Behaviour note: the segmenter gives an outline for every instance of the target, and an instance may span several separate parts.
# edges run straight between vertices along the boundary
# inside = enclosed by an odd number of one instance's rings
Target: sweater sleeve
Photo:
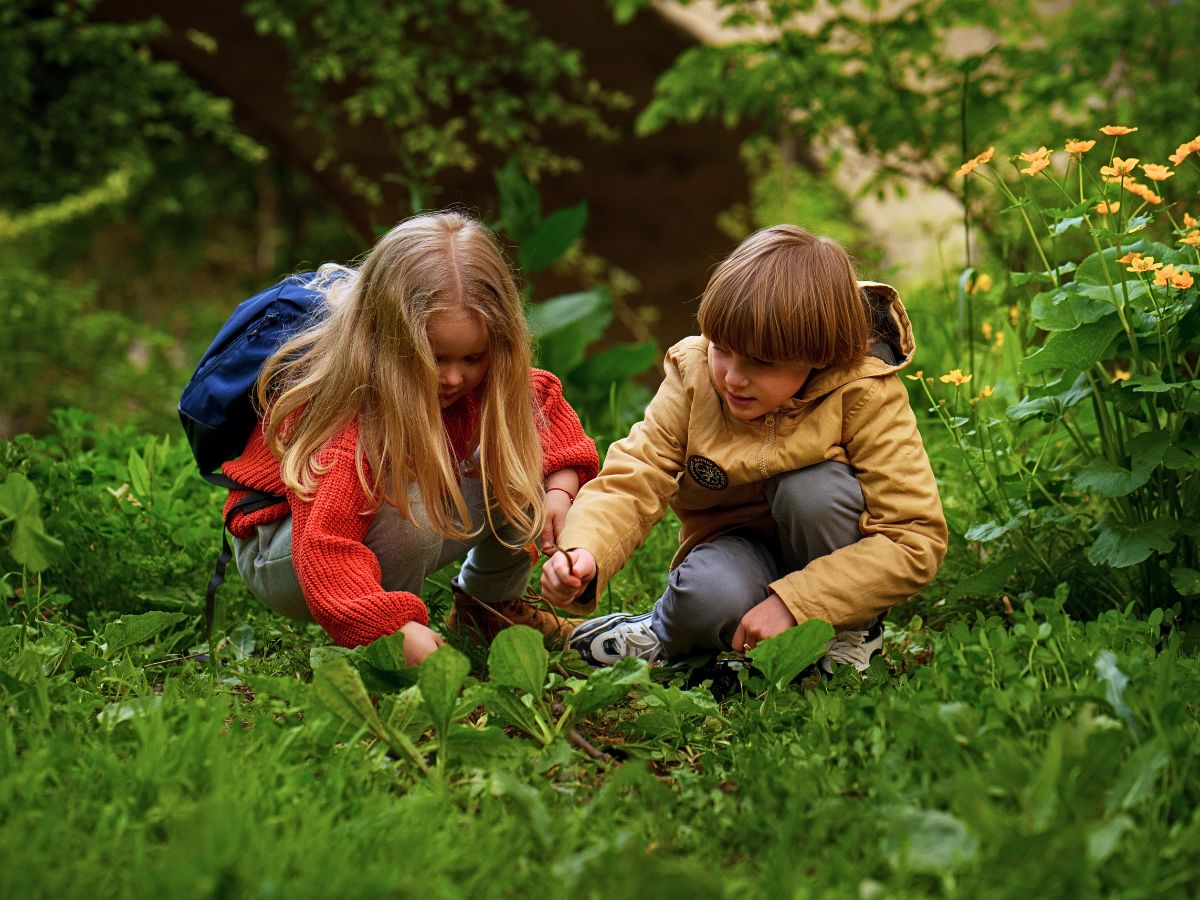
[[[428,612],[419,597],[406,591],[387,592],[381,586],[381,570],[375,555],[362,543],[372,518],[355,466],[353,443],[341,442],[321,452],[321,464],[327,467],[310,502],[290,495],[293,520],[293,561],[305,600],[315,619],[336,642],[344,646],[365,645],[413,621],[428,624]]]
[[[532,390],[537,411],[538,429],[543,452],[543,477],[563,469],[572,468],[577,471],[581,485],[595,477],[600,465],[594,441],[585,434],[577,414],[565,399],[559,379],[549,372],[532,368],[531,373]]]
[[[819,618],[837,627],[860,625],[918,592],[934,578],[947,549],[947,531],[936,483],[903,385],[895,375],[865,380],[848,403],[843,430],[844,448],[862,488],[866,508],[859,523],[864,537],[783,577],[769,586],[785,603],[798,622]]]

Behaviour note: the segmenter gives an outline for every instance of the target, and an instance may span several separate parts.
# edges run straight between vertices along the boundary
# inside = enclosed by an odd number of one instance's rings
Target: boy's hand
[[[773,593],[743,616],[734,634],[732,645],[732,651],[744,653],[753,649],[760,641],[779,634],[797,624],[792,613],[777,594]]]
[[[561,490],[549,490],[545,496],[546,512],[545,523],[541,536],[541,548],[544,553],[549,554],[553,553],[557,543],[558,536],[561,532],[568,512],[572,504],[571,495]]]
[[[597,570],[596,558],[590,551],[581,548],[568,551],[557,551],[544,564],[541,577],[542,595],[552,605],[563,606],[578,597],[585,587],[595,577]]]
[[[401,627],[400,632],[405,635],[403,648],[406,666],[418,666],[424,659],[445,643],[443,638],[426,626],[418,622],[412,621]]]

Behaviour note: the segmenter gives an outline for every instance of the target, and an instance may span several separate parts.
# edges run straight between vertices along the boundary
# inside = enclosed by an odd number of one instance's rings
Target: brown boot
[[[561,645],[578,624],[585,620],[564,617],[551,607],[535,599],[523,597],[496,604],[488,604],[469,595],[455,591],[453,607],[446,619],[446,626],[453,631],[463,630],[477,635],[486,643],[490,643],[501,630],[513,625],[526,625],[540,632],[551,645]]]

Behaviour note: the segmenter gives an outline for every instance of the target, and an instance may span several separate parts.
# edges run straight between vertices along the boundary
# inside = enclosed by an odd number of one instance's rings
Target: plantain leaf
[[[365,726],[374,734],[381,737],[385,734],[380,717],[363,684],[361,677],[347,659],[339,657],[314,670],[313,675],[313,694],[319,705],[344,723],[354,728]]]
[[[122,617],[108,624],[103,633],[103,641],[106,646],[106,653],[110,655],[129,646],[146,642],[167,628],[185,619],[185,614],[177,612],[152,611],[142,614]]]
[[[531,235],[522,242],[518,251],[518,264],[526,274],[533,274],[547,268],[561,258],[581,236],[588,218],[588,208],[585,201],[573,206],[554,212],[539,223]]]
[[[449,645],[443,645],[424,660],[420,667],[418,686],[426,708],[439,734],[445,734],[454,716],[457,699],[470,669],[470,664],[466,657]]]
[[[573,710],[576,717],[581,718],[601,709],[606,708],[623,699],[636,684],[650,684],[649,667],[644,660],[628,657],[620,660],[616,665],[594,672],[585,680],[571,684],[575,691],[564,698],[564,703]]]
[[[826,651],[827,644],[834,637],[834,630],[828,623],[818,620],[809,620],[761,642],[748,655],[754,666],[762,672],[770,685],[779,690],[789,683],[806,668],[820,659]]]
[[[540,698],[545,683],[548,665],[548,654],[544,648],[542,635],[528,626],[518,625],[500,631],[492,643],[488,660],[489,680],[498,685],[516,688]]]

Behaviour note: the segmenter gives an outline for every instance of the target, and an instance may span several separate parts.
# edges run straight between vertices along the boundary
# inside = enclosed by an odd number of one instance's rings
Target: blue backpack
[[[311,322],[321,311],[325,294],[310,287],[317,273],[307,272],[290,277],[240,303],[214,339],[184,389],[179,402],[179,416],[202,476],[212,484],[232,489],[248,490],[219,471],[222,464],[241,455],[257,421],[252,397],[263,363],[289,338]],[[226,530],[233,516],[254,511],[277,503],[284,498],[265,492],[253,490],[228,513],[222,533],[223,545],[206,592],[205,616],[211,634],[216,596],[232,554]]]

